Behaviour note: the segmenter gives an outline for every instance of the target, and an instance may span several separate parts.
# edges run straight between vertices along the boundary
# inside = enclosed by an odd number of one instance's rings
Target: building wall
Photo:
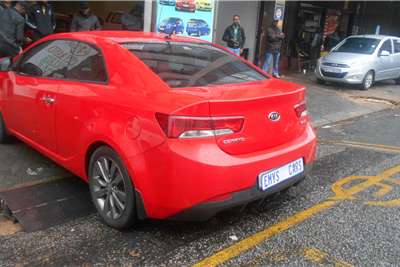
[[[245,31],[246,39],[245,48],[249,48],[249,61],[253,62],[256,43],[256,39],[258,19],[258,15],[260,2],[258,1],[219,1],[217,4],[217,11],[215,19],[214,38],[214,42],[225,46],[227,44],[221,40],[225,29],[228,26],[232,23],[232,19],[235,14],[239,15],[241,20],[241,24]]]
[[[360,5],[358,17],[357,22],[360,28],[359,33],[366,34],[374,34],[376,29],[377,25],[380,25],[380,34],[384,34],[391,35],[400,36],[400,15],[400,2],[396,1],[372,1],[368,2],[363,2],[359,3]]]

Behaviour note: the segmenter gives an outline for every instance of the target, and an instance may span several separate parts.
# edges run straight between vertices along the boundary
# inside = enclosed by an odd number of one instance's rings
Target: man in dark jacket
[[[4,10],[12,7],[12,1],[6,0],[4,1],[0,1],[0,13]]]
[[[234,15],[233,18],[233,24],[227,27],[225,31],[222,39],[226,42],[229,49],[234,53],[239,56],[242,53],[244,45],[246,39],[244,30],[241,26],[240,23],[240,19],[239,15]]]
[[[267,44],[264,64],[263,66],[263,70],[267,72],[268,72],[272,61],[273,63],[272,75],[277,78],[280,78],[279,69],[279,65],[280,51],[284,37],[285,37],[284,33],[277,27],[278,23],[278,20],[274,20],[271,26],[267,30]]]
[[[36,5],[33,5],[28,15],[27,21],[27,25],[32,29],[33,33],[33,40],[35,41],[48,35],[52,34],[54,31],[56,26],[56,22],[55,17],[52,6],[46,1],[37,1]]]
[[[92,14],[88,2],[81,2],[80,5],[80,9],[78,13],[74,15],[71,25],[71,32],[88,31],[97,30],[101,30],[101,26],[99,21],[96,15]]]
[[[25,19],[24,17],[29,6],[25,1],[18,1],[14,7],[6,9],[0,13],[0,19],[0,57],[4,57],[6,56],[13,57],[17,55],[21,52],[23,43],[29,43],[33,40],[26,38],[24,33]]]

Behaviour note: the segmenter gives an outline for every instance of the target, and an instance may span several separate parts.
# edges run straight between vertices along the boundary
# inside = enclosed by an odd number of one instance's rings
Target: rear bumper
[[[275,193],[283,190],[289,187],[294,185],[304,179],[311,170],[313,165],[311,164],[305,166],[305,170],[304,172],[293,177],[278,184],[266,191],[261,191],[258,186],[258,183],[255,183],[253,187],[232,194],[230,199],[223,201],[209,202],[200,204],[188,209],[181,212],[176,215],[169,218],[170,220],[179,221],[206,221],[220,212],[227,209],[239,206],[244,206],[254,201],[263,200],[269,196]]]
[[[144,153],[128,159],[128,168],[136,188],[142,197],[145,213],[147,218],[165,219],[177,216],[183,218],[189,215],[178,215],[194,207],[196,213],[198,209],[206,210],[212,201],[217,199],[230,200],[226,203],[214,203],[218,208],[212,208],[209,213],[198,217],[206,218],[216,213],[219,209],[223,209],[264,197],[294,183],[306,174],[290,179],[285,183],[279,184],[269,192],[259,192],[254,187],[257,182],[257,178],[260,173],[282,166],[299,158],[303,158],[305,166],[309,165],[315,160],[316,144],[316,136],[311,126],[308,126],[302,135],[288,143],[266,150],[243,155],[234,156],[226,153],[219,148],[213,138],[202,140],[198,142],[191,140],[177,140],[169,139],[164,143]]]

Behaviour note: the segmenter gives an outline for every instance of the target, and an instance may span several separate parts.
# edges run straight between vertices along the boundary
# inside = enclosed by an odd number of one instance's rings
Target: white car
[[[391,36],[377,35],[357,35],[346,38],[335,47],[331,51],[328,55],[319,59],[315,70],[315,74],[318,82],[323,82],[327,81],[334,82],[341,82],[351,84],[356,84],[360,85],[361,89],[367,90],[377,81],[392,79],[398,84],[400,84],[400,38]]]

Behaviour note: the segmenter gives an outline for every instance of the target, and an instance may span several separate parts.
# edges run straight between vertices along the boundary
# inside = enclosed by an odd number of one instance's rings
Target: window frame
[[[396,38],[392,38],[393,50],[393,54],[400,54],[400,39]],[[395,43],[398,43],[399,47],[399,51],[397,52],[396,53]]]
[[[69,81],[85,83],[91,83],[96,84],[109,85],[110,80],[109,75],[108,67],[106,61],[102,48],[92,43],[87,42],[70,38],[61,38],[59,39],[55,39],[44,41],[30,48],[21,55],[17,60],[14,65],[13,70],[16,74],[20,76],[31,77],[41,79],[45,79],[61,81]],[[78,42],[86,44],[92,47],[98,51],[101,56],[101,60],[103,64],[106,76],[104,81],[98,81],[86,80],[65,78],[48,77],[40,76],[36,76],[19,72],[19,68],[21,63],[31,51],[38,47],[42,45],[51,42],[55,41],[65,41]],[[66,73],[63,74],[66,76]]]
[[[383,51],[382,49],[386,42],[389,41],[391,46],[391,51],[389,51],[391,56],[392,54],[393,56],[394,48],[393,43],[391,38],[386,38],[388,39],[384,39],[383,38],[382,43],[378,51],[378,56],[380,56],[382,51]]]

